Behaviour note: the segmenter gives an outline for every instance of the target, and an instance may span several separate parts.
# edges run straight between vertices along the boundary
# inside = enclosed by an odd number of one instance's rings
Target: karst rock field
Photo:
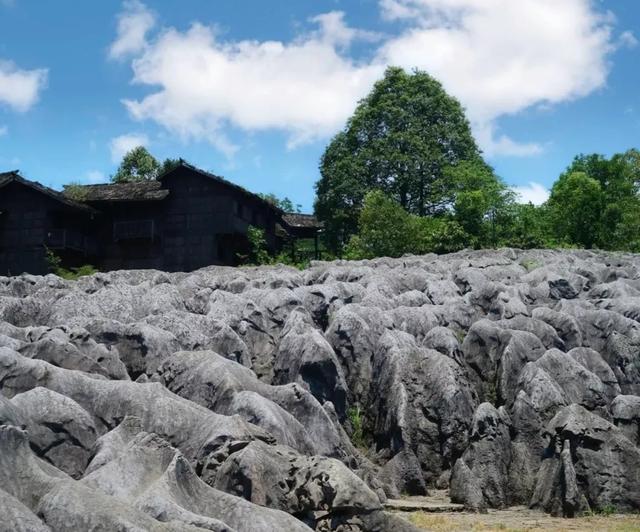
[[[504,249],[356,262],[316,262],[304,271],[282,266],[246,268],[210,267],[190,273],[118,271],[66,281],[54,276],[0,277],[0,530],[5,531],[386,531],[414,531],[410,522],[384,511],[384,500],[448,488],[451,500],[477,511],[523,504],[556,515],[572,516],[608,508],[627,513],[640,511],[640,255],[582,251],[527,251]]]

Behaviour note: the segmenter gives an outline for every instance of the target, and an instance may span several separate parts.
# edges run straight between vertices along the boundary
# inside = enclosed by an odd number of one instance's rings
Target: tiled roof
[[[241,186],[227,180],[219,176],[199,168],[181,159],[180,159],[177,165],[158,177],[158,180],[161,181],[178,169],[182,168],[187,169],[200,175],[229,187],[240,193],[257,201],[266,204],[271,208],[280,213],[283,212],[277,207],[257,194],[253,193]]]
[[[162,184],[158,181],[142,181],[123,183],[102,184],[90,185],[74,185],[65,189],[65,194],[84,202],[114,201],[118,202],[125,201],[155,201],[164,199],[169,195],[169,191],[162,188]]]
[[[83,204],[68,197],[61,193],[34,181],[29,180],[21,176],[18,170],[0,173],[0,188],[12,182],[18,182],[52,198],[69,207],[81,210],[91,214],[96,214],[99,212],[89,206]]]
[[[289,226],[295,228],[321,228],[324,226],[323,222],[318,221],[314,215],[307,214],[293,213],[284,213],[283,218],[284,222]]]

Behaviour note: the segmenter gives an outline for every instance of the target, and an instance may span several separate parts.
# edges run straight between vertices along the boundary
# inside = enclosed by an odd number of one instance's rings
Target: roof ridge
[[[12,180],[23,184],[33,189],[61,202],[62,203],[91,213],[98,212],[91,207],[66,196],[63,192],[57,191],[38,182],[30,180],[21,175],[18,169],[14,171],[0,174],[0,177],[8,177],[12,178],[8,182]]]
[[[250,191],[244,187],[233,182],[223,177],[198,167],[182,159],[180,159],[177,165],[173,168],[159,175],[157,180],[160,181],[180,167],[184,167],[200,174],[227,185],[255,199],[268,205],[278,213],[282,215],[284,212],[281,208],[266,200],[258,194]]]

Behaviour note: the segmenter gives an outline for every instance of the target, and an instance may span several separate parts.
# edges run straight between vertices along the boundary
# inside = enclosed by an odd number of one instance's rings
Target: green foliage
[[[520,265],[524,267],[527,271],[528,272],[530,272],[542,266],[543,264],[533,259],[525,259],[520,262]]]
[[[365,196],[363,208],[361,209],[358,224],[358,233],[351,237],[345,249],[344,257],[348,259],[368,259],[381,256],[398,257],[406,253],[422,254],[430,252],[443,253],[459,250],[465,246],[467,236],[460,225],[454,220],[444,217],[421,217],[408,213],[399,203],[388,197],[381,191],[372,191]]]
[[[112,179],[114,183],[132,182],[156,179],[161,171],[160,163],[152,156],[146,148],[142,146],[138,146],[127,153],[124,157]]]
[[[180,158],[178,159],[166,158],[163,162],[160,168],[158,175],[164,174],[176,168],[180,165],[183,160]]]
[[[617,514],[618,512],[617,508],[611,504],[607,504],[602,507],[589,511],[591,512],[586,512],[586,516],[603,516],[608,517]]]
[[[436,217],[419,217],[411,215],[412,222],[411,227],[416,239],[416,243],[408,252],[416,254],[423,254],[432,252],[440,254],[458,251],[468,246],[469,238],[460,225],[455,219],[450,219],[446,217],[434,218]]]
[[[322,157],[320,166],[321,178],[316,185],[317,197],[315,205],[316,216],[324,222],[329,248],[336,250],[357,230],[359,211],[368,192],[378,189],[397,202],[408,212],[420,216],[445,214],[454,199],[456,187],[444,176],[445,169],[462,161],[479,159],[480,155],[462,107],[457,100],[447,95],[440,83],[423,71],[405,72],[402,68],[389,67],[382,80],[378,81],[369,95],[361,101],[344,129],[331,141]]]
[[[298,260],[292,260],[291,253],[284,251],[275,256],[269,263],[272,264],[281,264],[294,267],[300,270],[303,270],[309,267],[310,260],[306,259]]]
[[[61,267],[62,261],[60,257],[56,254],[52,250],[45,246],[45,260],[49,269],[52,273],[56,273]]]
[[[485,392],[485,396],[484,400],[490,403],[495,406],[498,406],[497,403],[498,398],[496,382],[491,381],[486,384]]]
[[[355,406],[348,410],[347,415],[351,429],[351,440],[354,445],[359,448],[362,449],[367,447],[367,443],[364,435],[363,418],[361,410],[359,406]]]
[[[613,250],[640,251],[640,152],[634,148],[623,153],[615,154],[609,159],[597,154],[578,155],[554,185],[548,204],[552,236],[559,242],[586,247],[596,247]]]
[[[563,174],[553,186],[548,203],[550,222],[553,233],[559,241],[577,244],[586,248],[592,248],[598,241],[598,236],[604,198],[600,182],[590,177],[585,172],[574,172]]]
[[[271,262],[271,259],[268,252],[267,243],[265,237],[265,233],[263,229],[253,226],[249,226],[247,232],[247,236],[249,243],[249,260],[251,264],[258,265],[267,264]]]
[[[345,254],[346,258],[372,258],[380,256],[398,257],[410,250],[414,239],[411,215],[404,210],[400,204],[389,198],[382,191],[372,191],[365,196],[364,205],[359,216],[359,233],[353,236],[346,247]]]
[[[531,249],[549,247],[554,245],[549,234],[548,219],[548,210],[546,206],[537,207],[530,203],[526,204],[513,204],[510,208],[509,222],[500,244],[521,249]]]
[[[96,268],[91,265],[82,265],[82,266],[69,269],[64,268],[60,268],[56,271],[54,273],[60,277],[67,280],[76,280],[80,278],[85,276],[89,276],[99,272]]]
[[[62,267],[62,259],[54,252],[45,246],[45,259],[51,272],[60,277],[67,280],[76,280],[84,276],[92,275],[99,272],[92,265],[85,265],[78,267],[69,269]]]
[[[85,201],[87,197],[87,193],[86,188],[79,183],[73,182],[66,185],[64,185],[64,195],[70,199],[79,202]]]
[[[272,193],[267,194],[261,193],[258,194],[261,198],[275,206],[285,212],[290,213],[301,213],[302,207],[300,204],[294,204],[288,197],[280,198]]]
[[[515,195],[494,173],[492,168],[479,158],[473,160],[463,161],[444,170],[445,177],[451,185],[455,187],[453,205],[454,217],[468,236],[470,244],[474,247],[479,248],[495,246],[506,237],[513,215],[513,207],[515,203]]]

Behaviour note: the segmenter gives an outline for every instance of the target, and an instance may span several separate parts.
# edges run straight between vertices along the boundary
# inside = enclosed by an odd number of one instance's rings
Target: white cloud
[[[535,205],[540,205],[548,199],[550,193],[549,190],[539,183],[533,182],[529,182],[528,185],[511,187],[513,191],[517,194],[518,203],[528,203],[530,202]]]
[[[137,0],[126,0],[123,5],[124,9],[118,16],[117,36],[115,41],[111,45],[109,51],[109,57],[112,59],[120,59],[130,55],[135,54],[143,50],[146,46],[146,35],[155,25],[156,21],[155,16],[146,6]]]
[[[625,48],[634,48],[638,45],[638,41],[634,34],[630,31],[625,31],[620,34],[618,41],[618,47]]]
[[[5,104],[17,111],[22,112],[28,111],[38,100],[40,92],[45,88],[47,81],[48,71],[44,69],[24,70],[20,69],[11,62],[0,60],[0,104]]]
[[[127,108],[135,119],[152,119],[185,138],[206,139],[229,155],[236,149],[224,134],[224,125],[230,124],[247,131],[278,129],[289,134],[289,147],[332,135],[342,126],[360,98],[364,96],[383,71],[384,65],[360,65],[337,52],[337,41],[342,45],[358,36],[348,35],[343,24],[332,17],[331,24],[324,18],[319,30],[288,44],[275,41],[220,42],[211,28],[196,24],[184,33],[171,29],[164,31],[154,43],[133,62],[134,82],[161,88],[140,101],[125,100]]]
[[[6,126],[0,126],[0,137],[5,136],[8,132],[8,127]]]
[[[113,138],[110,143],[111,158],[114,163],[119,163],[126,153],[139,146],[149,146],[149,140],[147,136],[143,134],[133,134],[126,134]]]
[[[93,184],[102,183],[106,182],[106,178],[104,174],[100,171],[96,170],[91,170],[86,173],[83,178],[82,181],[89,184]]]
[[[531,156],[543,151],[542,142],[519,142],[498,133],[497,121],[504,116],[580,98],[604,86],[609,70],[609,55],[617,48],[612,36],[613,16],[598,12],[588,0],[378,0],[384,18],[403,22],[399,35],[386,37],[347,26],[342,12],[325,13],[310,19],[317,27],[288,43],[276,41],[223,41],[213,28],[196,23],[184,32],[168,27],[147,42],[144,38],[132,64],[135,83],[149,87],[153,92],[140,100],[124,100],[131,115],[138,120],[153,120],[184,139],[205,139],[230,156],[237,148],[226,135],[228,125],[247,131],[280,130],[287,134],[289,147],[333,135],[352,113],[358,100],[366,94],[388,64],[424,69],[441,81],[446,90],[458,98],[465,107],[481,147],[490,155]],[[355,40],[383,40],[374,46],[372,59],[358,61],[349,56],[349,47]],[[622,34],[619,40],[630,43],[634,35]]]
[[[311,33],[309,36],[331,45],[335,45],[339,47],[347,47],[357,40],[374,42],[382,39],[382,35],[378,33],[350,27],[344,22],[344,12],[340,11],[334,11],[314,16],[309,20],[319,26],[318,31]]]
[[[589,0],[473,0],[381,0],[381,7],[388,18],[401,19],[412,17],[410,25],[402,35],[385,43],[380,52],[382,60],[393,64],[424,69],[441,81],[446,89],[462,102],[476,131],[495,128],[495,120],[502,116],[517,113],[529,107],[566,101],[587,95],[605,84],[609,68],[607,57],[613,50],[611,17],[597,13]],[[520,147],[514,140],[503,137],[497,140],[485,137],[482,147],[493,149],[495,154],[526,155],[539,152],[530,143]]]
[[[490,157],[498,155],[504,156],[523,157],[532,156],[540,154],[544,151],[544,147],[540,143],[530,142],[517,142],[505,135],[496,134],[493,123],[475,124],[474,132],[476,139],[486,155]]]

